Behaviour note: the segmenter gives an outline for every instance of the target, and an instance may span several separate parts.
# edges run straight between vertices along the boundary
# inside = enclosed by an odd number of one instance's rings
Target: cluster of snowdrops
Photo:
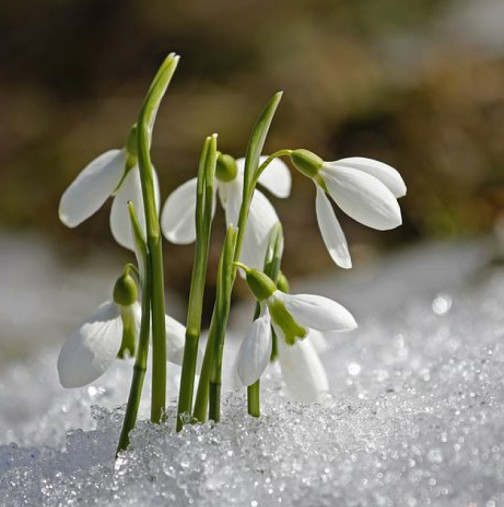
[[[172,53],[163,62],[149,89],[123,148],[108,151],[91,162],[66,189],[60,201],[59,217],[66,226],[75,227],[95,213],[109,197],[113,197],[110,218],[111,233],[119,244],[135,253],[136,262],[127,263],[114,285],[111,300],[104,303],[74,331],[61,350],[58,361],[59,378],[63,387],[80,387],[96,380],[117,358],[134,357],[131,385],[118,451],[127,448],[129,431],[135,426],[144,378],[150,353],[152,366],[151,421],[160,422],[164,414],[166,398],[166,361],[182,365],[177,414],[177,430],[190,421],[220,420],[222,362],[233,287],[237,273],[244,277],[257,303],[250,331],[244,338],[234,364],[238,378],[246,388],[248,412],[255,417],[260,415],[260,379],[270,362],[278,360],[288,390],[295,399],[307,402],[316,400],[320,393],[328,389],[327,377],[317,352],[325,345],[324,332],[353,330],[357,325],[350,312],[337,302],[318,295],[289,293],[289,283],[281,268],[283,249],[283,233],[278,216],[268,198],[255,187],[259,184],[276,198],[288,198],[291,187],[291,174],[284,160],[315,184],[317,221],[328,252],[338,266],[349,269],[352,264],[345,236],[334,212],[330,199],[345,213],[362,224],[380,230],[392,229],[401,224],[401,214],[397,199],[407,192],[400,174],[388,165],[368,158],[356,157],[327,162],[306,149],[282,149],[269,156],[261,155],[270,125],[282,95],[276,93],[265,106],[252,131],[244,158],[236,159],[217,150],[217,135],[208,136],[204,143],[196,176],[175,190],[161,207],[158,177],[151,160],[150,149],[156,113],[180,59]],[[178,244],[195,243],[195,255],[189,295],[186,326],[165,314],[162,239],[163,234],[168,241]],[[218,200],[224,211],[227,227],[220,258],[212,317],[204,353],[200,349],[201,319],[212,223]]]

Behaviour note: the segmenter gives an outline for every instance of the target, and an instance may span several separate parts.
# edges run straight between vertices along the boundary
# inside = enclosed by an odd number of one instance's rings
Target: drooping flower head
[[[401,213],[397,200],[406,194],[406,185],[397,170],[386,164],[369,158],[357,157],[346,158],[332,162],[325,162],[315,154],[306,150],[296,150],[291,153],[292,163],[300,172],[314,181],[317,190],[316,201],[317,220],[325,244],[334,262],[342,268],[351,268],[352,264],[346,239],[326,194],[351,218],[369,227],[379,230],[393,229],[402,223]]]
[[[193,178],[179,187],[169,196],[164,205],[161,215],[161,227],[166,238],[174,244],[188,244],[194,242],[196,238],[195,219],[197,179]],[[248,265],[261,268],[264,257],[270,232],[272,228],[279,220],[273,206],[261,191],[255,190],[250,207],[249,216],[242,249],[241,260]],[[237,225],[239,213],[242,201],[243,187],[243,178],[245,159],[235,159],[228,155],[220,154],[217,161],[214,187],[225,213],[227,225]],[[277,197],[284,198],[290,196],[291,182],[291,176],[288,168],[280,159],[273,159],[261,175],[258,182]],[[264,162],[268,157],[261,157],[260,163]]]
[[[107,151],[99,156],[87,165],[65,191],[61,198],[59,206],[59,216],[61,221],[70,228],[74,228],[98,211],[109,197],[114,197],[111,209],[110,218],[110,226],[113,237],[120,245],[132,251],[134,247],[127,204],[129,200],[134,204],[141,226],[145,232],[145,219],[140,174],[136,153],[136,126],[133,126],[126,147]],[[154,184],[156,205],[159,212],[159,185],[157,175],[154,170]]]
[[[124,274],[116,282],[113,294],[113,300],[105,302],[73,332],[60,351],[57,364],[60,382],[63,387],[70,388],[79,387],[89,384],[101,376],[111,365],[116,357],[123,358],[135,355],[141,320],[141,307],[138,301],[138,293],[135,282],[129,274]],[[179,365],[182,363],[185,334],[185,327],[166,314],[165,319],[167,342],[167,360]]]
[[[313,401],[321,391],[327,390],[327,377],[316,350],[316,342],[308,337],[314,331],[348,331],[357,328],[355,320],[348,310],[338,303],[322,296],[306,294],[289,294],[278,290],[273,281],[262,272],[240,264],[241,268],[245,270],[247,283],[261,307],[261,316],[254,321],[251,331],[242,343],[237,357],[237,372],[244,385],[251,385],[258,380],[268,365],[271,356],[272,344],[272,327],[278,339],[278,356],[284,378],[292,395],[300,401]]]

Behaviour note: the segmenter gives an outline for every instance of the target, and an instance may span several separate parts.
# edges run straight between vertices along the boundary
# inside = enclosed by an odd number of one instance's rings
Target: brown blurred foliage
[[[161,176],[163,197],[195,173],[203,137],[218,131],[220,149],[236,156],[243,156],[251,126],[264,103],[278,89],[286,91],[267,143],[268,152],[285,147],[311,149],[329,161],[351,155],[375,157],[398,168],[408,184],[408,196],[401,200],[405,225],[394,231],[378,234],[338,214],[351,245],[366,244],[382,247],[416,239],[482,233],[490,230],[503,202],[504,120],[504,41],[488,40],[489,30],[480,35],[475,24],[481,10],[494,8],[499,1],[483,0],[475,15],[463,16],[471,4],[444,0],[278,1],[246,0],[242,1],[88,0],[39,0],[1,3],[0,10],[0,99],[3,115],[0,131],[2,166],[0,170],[0,216],[2,226],[40,229],[54,238],[74,258],[99,244],[116,249],[109,235],[107,210],[103,210],[76,231],[66,230],[57,220],[57,206],[61,193],[87,162],[106,149],[123,145],[144,94],[161,60],[171,50],[183,56],[158,118],[152,155]],[[285,226],[287,269],[291,274],[331,266],[316,226],[313,188],[295,173],[291,199],[274,203]],[[167,247],[167,276],[174,286],[186,288],[192,260],[192,247]],[[220,248],[216,240],[211,256],[215,264]],[[222,218],[217,218],[216,228],[221,234]]]

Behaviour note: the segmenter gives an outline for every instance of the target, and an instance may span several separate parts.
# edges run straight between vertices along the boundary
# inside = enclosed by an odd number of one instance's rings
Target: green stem
[[[142,318],[140,328],[139,341],[133,374],[125,417],[117,448],[116,457],[119,452],[126,449],[129,444],[129,433],[134,427],[136,423],[147,363],[149,345],[150,325],[150,269],[147,269],[147,275],[142,288]]]
[[[290,156],[294,150],[288,149],[284,149],[273,153],[260,165],[256,172],[254,176],[254,186],[256,185],[259,178],[263,172],[272,161],[277,158],[284,156]]]
[[[166,388],[166,327],[165,320],[164,287],[163,260],[161,242],[161,237],[154,240],[151,236],[148,241],[149,245],[151,266],[152,296],[151,304],[152,314],[152,346],[153,350],[152,359],[152,382],[151,405],[151,421],[155,423],[160,422],[165,410]]]
[[[134,238],[138,256],[142,269],[142,277],[136,267],[130,264],[127,267],[135,272],[138,277],[142,287],[142,314],[139,335],[139,340],[133,374],[125,417],[116,453],[116,458],[120,451],[125,450],[129,444],[129,433],[134,427],[136,423],[145,374],[147,365],[150,331],[150,305],[151,275],[150,262],[147,247],[133,204],[129,201],[128,205]]]
[[[235,269],[232,261],[235,249],[235,245],[238,231],[231,226],[227,230],[220,261],[217,280],[216,303],[217,307],[216,316],[216,329],[212,344],[212,365],[209,384],[209,418],[216,422],[220,422],[220,398],[222,379],[222,369],[223,353],[227,323],[229,317],[231,297],[233,285],[233,272]]]
[[[210,399],[210,412],[213,420],[218,420],[220,416],[220,390],[218,386],[220,382],[220,373],[222,366],[222,350],[229,313],[230,304],[234,283],[236,278],[237,268],[234,262],[239,260],[244,239],[245,229],[251,201],[257,180],[256,174],[259,164],[259,160],[270,125],[283,93],[279,92],[274,95],[266,105],[255,124],[247,149],[245,164],[242,202],[237,225],[238,229],[234,242],[234,251],[231,266],[228,266],[230,272],[229,281],[229,288],[223,295],[224,301],[220,303],[217,297],[214,308],[214,312],[202,373],[199,384],[197,401],[195,411],[198,420],[204,422],[206,415],[208,396],[212,393]],[[210,384],[214,383],[214,387],[210,391]]]
[[[164,95],[178,63],[178,56],[170,55],[165,59],[153,81],[140,110],[137,128],[137,148],[146,224],[146,232],[150,261],[152,290],[151,295],[152,325],[152,383],[151,422],[159,423],[165,411],[166,389],[166,341],[164,295],[164,281],[162,247],[159,223],[155,198],[153,168],[150,155],[150,149],[153,125],[161,100]]]
[[[185,345],[180,385],[176,428],[179,432],[191,413],[199,343],[201,331],[201,324],[203,300],[207,269],[214,194],[213,185],[217,155],[217,136],[214,135],[206,139],[200,159],[198,175],[196,218],[196,244],[188,307]]]
[[[213,351],[217,324],[216,307],[215,305],[211,321],[208,338],[199,380],[193,415],[196,420],[202,423],[206,422],[209,398],[209,385],[212,366]]]
[[[258,380],[253,384],[247,387],[247,406],[249,415],[256,417],[260,417],[260,380]]]
[[[264,273],[272,279],[277,285],[280,274],[280,270],[284,247],[283,229],[279,221],[272,229],[270,233],[269,240],[264,262]],[[249,416],[260,417],[260,379],[257,382],[247,387],[247,404]],[[271,358],[272,361],[277,352],[277,346],[275,332],[271,329],[273,344]],[[261,308],[257,302],[254,317],[254,321],[260,316]]]

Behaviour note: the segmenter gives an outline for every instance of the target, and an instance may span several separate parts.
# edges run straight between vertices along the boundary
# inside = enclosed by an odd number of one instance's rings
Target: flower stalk
[[[153,348],[152,361],[152,382],[151,421],[156,423],[160,422],[165,410],[166,390],[166,346],[163,261],[160,229],[155,200],[153,170],[150,153],[153,126],[159,106],[174,73],[179,59],[178,55],[170,54],[164,61],[154,79],[141,107],[137,127],[137,149],[145,213],[147,242],[150,260],[151,278],[152,344]]]
[[[220,260],[217,278],[216,307],[216,328],[212,343],[212,357],[209,384],[209,418],[216,422],[220,422],[220,405],[222,374],[222,363],[226,329],[228,319],[230,310],[231,297],[233,285],[233,273],[234,267],[232,262],[237,238],[237,230],[230,226],[227,231]]]
[[[196,214],[196,242],[195,255],[189,297],[186,336],[180,386],[177,420],[177,432],[181,429],[184,423],[191,414],[199,342],[201,331],[201,322],[204,290],[206,279],[211,228],[214,193],[213,186],[217,156],[217,135],[215,134],[206,139],[200,159],[198,174]]]
[[[282,227],[279,221],[273,228],[270,234],[269,242],[264,265],[264,273],[271,278],[272,281],[277,285],[280,275],[281,261],[283,256],[284,240]],[[254,383],[247,387],[247,407],[249,415],[256,417],[260,417],[260,378]],[[259,318],[261,311],[260,304],[257,302],[254,319]],[[276,343],[276,337],[273,332],[273,343]],[[273,348],[272,353],[273,356]]]
[[[206,419],[210,396],[212,405],[210,418],[216,421],[220,420],[220,381],[219,372],[222,368],[222,355],[213,355],[223,346],[224,334],[227,326],[230,302],[237,270],[236,263],[240,257],[244,239],[248,215],[256,184],[259,177],[258,170],[260,158],[271,123],[283,93],[278,91],[267,103],[257,121],[250,137],[246,155],[245,163],[242,200],[238,219],[236,236],[233,241],[234,245],[233,254],[230,260],[230,271],[229,290],[224,294],[226,298],[219,311],[219,297],[216,298],[212,319],[199,382],[194,414],[195,419],[203,423]],[[212,379],[214,379],[211,396],[209,391]],[[228,273],[228,267],[223,267],[223,272]],[[226,247],[222,250],[224,257]],[[226,240],[230,235],[229,228]],[[218,275],[218,282],[222,279]]]
[[[136,250],[139,257],[139,263],[143,269],[141,276],[142,298],[142,316],[140,326],[139,338],[132,379],[125,417],[122,428],[116,453],[116,458],[120,451],[125,450],[129,444],[129,433],[134,427],[136,423],[147,364],[150,332],[150,302],[151,280],[150,259],[145,239],[143,236],[139,222],[133,205],[130,201],[128,205],[134,240],[135,240]]]

